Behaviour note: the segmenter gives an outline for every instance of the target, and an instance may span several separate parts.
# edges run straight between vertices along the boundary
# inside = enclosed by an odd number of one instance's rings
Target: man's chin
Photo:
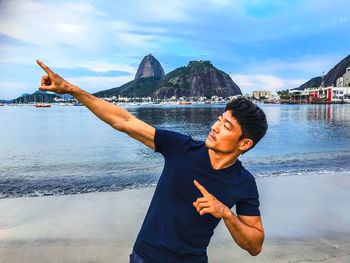
[[[214,147],[214,145],[213,141],[208,138],[207,138],[205,142],[206,147],[210,149]]]

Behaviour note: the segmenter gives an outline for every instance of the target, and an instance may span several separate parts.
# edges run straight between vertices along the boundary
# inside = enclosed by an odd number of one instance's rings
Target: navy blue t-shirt
[[[184,262],[199,263],[207,262],[207,247],[216,227],[220,220],[209,214],[199,215],[192,203],[202,195],[192,181],[196,180],[221,202],[230,208],[236,205],[236,213],[240,215],[259,216],[259,196],[254,177],[244,168],[239,160],[229,167],[215,171],[211,165],[208,150],[203,141],[197,141],[186,135],[170,131],[157,129],[155,135],[155,151],[161,153],[165,159],[164,168],[159,180],[149,208],[134,246],[134,251],[148,263],[170,263]]]

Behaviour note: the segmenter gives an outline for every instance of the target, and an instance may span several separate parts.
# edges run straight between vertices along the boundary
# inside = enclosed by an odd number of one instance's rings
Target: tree
[[[285,90],[277,91],[277,93],[280,97],[282,99],[289,99],[289,89],[287,89]]]

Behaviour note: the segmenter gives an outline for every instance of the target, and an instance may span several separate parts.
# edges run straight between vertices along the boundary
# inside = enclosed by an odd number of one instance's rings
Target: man
[[[40,90],[51,91],[61,94],[68,93],[72,95],[88,108],[98,117],[118,130],[124,132],[164,156],[165,160],[164,168],[142,226],[130,256],[130,262],[162,262],[208,262],[206,250],[215,228],[222,218],[235,242],[254,256],[260,253],[264,239],[264,233],[259,210],[259,197],[254,177],[244,168],[238,158],[242,154],[254,147],[259,140],[265,135],[267,128],[266,116],[261,109],[249,101],[243,98],[236,99],[227,104],[225,111],[212,126],[209,135],[205,142],[194,140],[189,136],[170,131],[156,129],[140,120],[122,108],[99,99],[71,84],[52,71],[42,62],[36,61],[48,74],[42,77]],[[236,204],[236,215],[230,209]]]

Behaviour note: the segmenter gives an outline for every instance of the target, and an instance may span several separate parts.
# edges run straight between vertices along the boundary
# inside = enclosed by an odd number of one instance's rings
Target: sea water
[[[53,106],[49,108],[36,108],[32,106],[0,106],[0,198],[30,196],[73,194],[104,191],[117,191],[125,189],[155,185],[161,173],[164,162],[162,155],[153,151],[125,134],[115,130],[97,118],[86,107],[62,106]],[[240,158],[246,168],[256,177],[293,176],[332,174],[336,176],[350,171],[350,105],[261,105],[259,105],[266,113],[269,126],[268,132],[255,148],[248,152]],[[190,135],[197,140],[205,140],[210,130],[210,126],[224,110],[225,105],[193,105],[179,106],[124,106],[132,114],[156,128],[168,129]]]

